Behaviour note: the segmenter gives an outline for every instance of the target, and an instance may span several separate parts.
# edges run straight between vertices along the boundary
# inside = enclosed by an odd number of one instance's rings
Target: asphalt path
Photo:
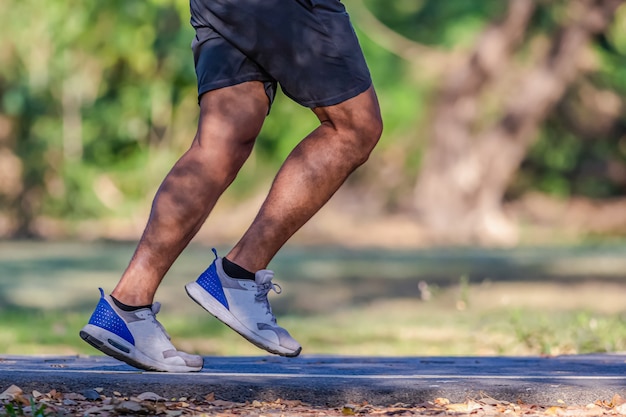
[[[249,401],[300,400],[312,405],[336,405],[367,402],[374,405],[418,404],[441,397],[457,402],[489,396],[497,400],[542,405],[585,405],[600,400],[610,400],[616,393],[626,398],[626,355],[611,354],[545,357],[372,357],[304,356],[296,358],[286,358],[271,356],[247,357],[206,357],[203,370],[195,374],[142,372],[114,359],[102,356],[20,356],[0,354],[0,393],[14,384],[27,393],[33,390],[83,393],[101,387],[103,395],[112,395],[114,391],[129,396],[151,391],[165,398],[202,398],[212,392],[217,399],[239,402]]]

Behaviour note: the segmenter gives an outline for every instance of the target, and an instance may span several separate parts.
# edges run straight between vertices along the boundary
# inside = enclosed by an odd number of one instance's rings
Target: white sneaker
[[[160,311],[160,303],[155,303],[149,308],[144,308],[130,312],[119,309],[110,297],[105,295],[100,287],[101,298],[87,325],[80,331],[81,338],[99,350],[134,367],[150,371],[177,372],[190,372],[201,371],[203,364],[202,356],[193,355],[176,350],[170,341],[170,337],[155,316]]]
[[[255,281],[244,279],[237,279],[229,277],[223,270],[222,261],[216,254],[216,259],[210,266],[197,280],[186,285],[186,290],[189,296],[207,311],[255,345],[269,352],[283,356],[296,357],[301,351],[301,345],[283,328],[278,326],[267,297],[269,291],[274,290],[278,295],[281,291],[281,287],[271,282],[274,275],[273,271],[263,269],[255,273]]]

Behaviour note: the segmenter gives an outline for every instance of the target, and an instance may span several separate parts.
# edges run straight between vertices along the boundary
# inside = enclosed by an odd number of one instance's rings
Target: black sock
[[[232,262],[226,258],[222,258],[222,266],[225,272],[228,276],[232,278],[243,279],[255,280],[255,274]]]
[[[130,306],[125,304],[121,302],[111,295],[111,298],[117,307],[124,311],[128,311],[130,312],[145,308],[151,308],[151,305],[141,306]]]

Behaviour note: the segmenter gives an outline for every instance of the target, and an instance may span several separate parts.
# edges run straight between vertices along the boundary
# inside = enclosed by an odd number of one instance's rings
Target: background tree
[[[511,243],[517,241],[517,229],[511,219],[552,226],[577,224],[581,233],[626,233],[626,155],[624,102],[626,84],[626,7],[618,0],[591,0],[442,2],[437,0],[345,0],[356,26],[376,84],[385,119],[385,134],[371,161],[354,174],[338,196],[342,210],[357,206],[359,215],[402,216],[418,221],[430,231],[431,241],[446,243]],[[128,233],[129,223],[140,229],[159,181],[192,139],[198,114],[190,41],[193,36],[186,4],[172,0],[134,0],[103,2],[5,0],[0,7],[0,236],[98,236],[109,219],[126,219],[118,231]],[[279,94],[250,160],[226,196],[227,204],[240,206],[265,186],[289,151],[316,123],[314,117]],[[24,15],[31,16],[29,26],[21,23]]]
[[[529,29],[529,22],[536,10],[536,2],[529,0],[511,0],[505,17],[501,22],[490,26],[485,30],[464,65],[450,71],[434,110],[430,145],[426,153],[416,188],[416,203],[420,217],[438,237],[447,240],[475,240],[488,243],[513,243],[517,241],[516,232],[503,213],[502,202],[508,187],[524,158],[540,127],[586,66],[584,54],[589,52],[590,42],[593,37],[606,31],[621,1],[613,0],[598,1],[592,0],[571,1],[563,6],[564,19],[556,27],[546,46],[538,52],[531,51],[526,65],[515,68],[513,61],[517,52],[525,46],[522,41],[532,41],[532,33]]]
[[[380,45],[411,62],[415,70],[429,75],[443,73],[443,78],[430,77],[429,82],[436,86],[428,110],[428,129],[418,131],[416,140],[425,142],[412,201],[404,206],[416,208],[419,221],[427,228],[433,240],[442,243],[512,244],[518,242],[518,228],[506,214],[504,202],[512,198],[521,200],[531,192],[538,191],[575,201],[576,197],[613,198],[623,195],[624,171],[623,154],[616,145],[621,139],[622,101],[615,70],[606,71],[624,61],[617,45],[622,43],[623,15],[622,1],[565,1],[543,2],[512,0],[507,2],[481,2],[481,6],[422,2],[409,14],[401,15],[372,1],[366,4],[372,13],[359,13],[361,23],[368,23]],[[463,33],[462,29],[450,30],[457,22],[478,17],[491,19],[467,49],[460,40],[452,42],[456,47],[449,49],[449,33]],[[614,206],[613,213],[624,204],[601,200],[601,207]],[[614,217],[613,227],[623,223],[623,216]],[[590,158],[595,159],[594,175],[588,167]],[[598,156],[602,149],[617,151]],[[603,233],[611,231],[605,223]]]
[[[43,234],[41,217],[81,219],[99,217],[126,195],[139,192],[148,182],[140,177],[118,179],[142,163],[148,149],[156,149],[164,142],[172,143],[182,125],[193,126],[194,120],[185,116],[183,97],[193,97],[193,71],[187,49],[178,46],[190,38],[190,30],[182,30],[180,15],[184,10],[174,1],[116,1],[88,4],[77,1],[51,1],[43,3],[26,0],[1,2],[0,7],[0,55],[0,126],[0,141],[5,161],[0,180],[4,185],[0,192],[1,211],[11,223],[10,234],[21,238]],[[28,26],[20,17],[30,15]]]

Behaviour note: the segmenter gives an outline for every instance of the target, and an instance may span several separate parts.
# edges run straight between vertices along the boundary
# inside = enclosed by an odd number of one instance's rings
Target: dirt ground
[[[338,416],[452,416],[463,415],[486,416],[581,416],[589,417],[626,415],[626,400],[616,394],[610,401],[600,400],[584,406],[569,406],[564,403],[552,405],[543,405],[505,402],[489,397],[470,399],[462,403],[452,403],[445,398],[436,398],[423,404],[394,404],[386,406],[374,406],[366,403],[356,404],[347,404],[337,407],[312,406],[297,400],[284,400],[278,399],[272,402],[255,401],[243,403],[219,400],[212,393],[203,398],[175,398],[167,399],[150,392],[128,397],[116,392],[110,397],[100,394],[97,389],[91,389],[81,393],[64,393],[56,391],[24,393],[18,386],[12,386],[0,394],[0,416],[103,416],[160,415],[168,417],[187,416],[297,416],[305,417]]]

